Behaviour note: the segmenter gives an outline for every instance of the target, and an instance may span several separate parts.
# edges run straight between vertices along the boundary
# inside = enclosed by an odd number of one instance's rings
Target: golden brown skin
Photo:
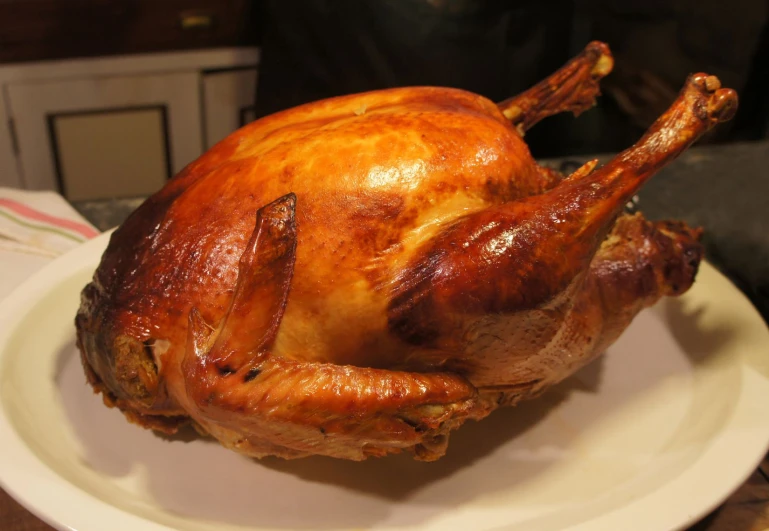
[[[737,106],[736,94],[705,74],[693,75],[669,110],[637,144],[600,169],[592,162],[565,179],[536,165],[519,133],[544,116],[563,110],[582,111],[597,93],[597,79],[612,67],[606,46],[595,43],[544,83],[498,107],[480,96],[457,90],[425,87],[386,90],[316,102],[266,117],[236,132],[186,168],[144,204],[114,233],[91,283],[84,290],[75,325],[89,383],[137,424],[170,432],[189,421],[230,448],[249,455],[295,457],[317,454],[357,460],[407,450],[422,460],[438,459],[445,452],[449,431],[498,407],[538,394],[598,355],[620,335],[640,309],[690,288],[702,255],[698,232],[676,222],[649,223],[640,216],[619,215],[625,203],[653,173],[719,121],[729,119]]]

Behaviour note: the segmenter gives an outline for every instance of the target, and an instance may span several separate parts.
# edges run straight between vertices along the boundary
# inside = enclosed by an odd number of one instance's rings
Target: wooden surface
[[[769,528],[769,455],[761,465],[740,488],[717,509],[689,529],[689,531],[763,531]],[[53,529],[31,514],[13,500],[4,492],[0,489],[0,528],[4,531],[49,531]]]
[[[761,468],[753,473],[750,477],[722,506],[695,525],[691,527],[689,531],[763,531],[769,529],[769,483],[767,477],[761,469],[769,469],[769,461],[765,458]]]

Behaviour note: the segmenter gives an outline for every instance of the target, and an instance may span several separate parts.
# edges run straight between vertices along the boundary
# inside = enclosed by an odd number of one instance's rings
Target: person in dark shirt
[[[766,28],[769,8],[765,0],[734,0],[728,4],[714,0],[313,0],[262,0],[259,11],[262,54],[255,109],[257,117],[321,98],[397,86],[436,85],[467,89],[499,102],[524,90],[554,71],[592,39],[606,40],[616,55],[616,71],[604,81],[604,95],[597,108],[576,119],[564,114],[542,122],[526,136],[536,157],[618,150],[628,145],[670,104],[689,73],[702,70],[719,76],[725,85],[737,89],[741,96],[741,112],[737,119],[717,133],[724,138],[766,134],[769,65],[761,64],[769,46]]]
[[[485,95],[493,100],[502,100],[525,89],[560,66],[568,57],[572,5],[570,1],[488,0],[305,0],[298,2],[267,0],[260,69],[259,96],[256,102],[257,117],[311,100],[374,89],[410,85],[438,85],[462,88]]]

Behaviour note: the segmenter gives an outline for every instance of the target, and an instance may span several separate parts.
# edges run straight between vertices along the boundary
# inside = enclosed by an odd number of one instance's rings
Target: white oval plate
[[[722,502],[755,468],[769,447],[769,331],[748,300],[709,264],[703,264],[694,288],[680,299],[669,299],[642,313],[606,355],[540,399],[496,412],[481,422],[467,424],[452,436],[447,457],[435,463],[418,463],[405,456],[354,463],[323,458],[250,460],[226,450],[211,441],[192,438],[167,439],[128,423],[117,410],[106,408],[85,382],[74,340],[74,318],[81,288],[88,282],[110,235],[103,235],[50,264],[18,289],[0,306],[0,482],[14,497],[46,521],[62,529],[89,530],[370,529],[492,529],[549,531],[562,529],[655,530],[679,528],[695,521]]]

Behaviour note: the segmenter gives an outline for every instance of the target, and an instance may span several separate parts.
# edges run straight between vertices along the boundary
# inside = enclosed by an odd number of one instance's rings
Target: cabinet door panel
[[[60,180],[59,185],[65,196],[71,200],[85,200],[109,197],[133,197],[147,194],[160,188],[171,175],[170,160],[166,140],[167,134],[165,105],[83,113],[81,112],[49,115],[49,130],[53,143],[56,172]]]
[[[232,132],[253,120],[253,108],[256,94],[257,70],[255,66],[254,68],[205,73],[203,77],[203,92],[206,126],[206,148],[209,148]]]
[[[201,154],[202,136],[199,88],[199,73],[186,73],[126,76],[10,84],[8,88],[10,108],[15,120],[21,170],[27,187],[31,189],[54,189],[62,192],[70,199],[85,199],[147,195],[159,188],[165,180]]]

